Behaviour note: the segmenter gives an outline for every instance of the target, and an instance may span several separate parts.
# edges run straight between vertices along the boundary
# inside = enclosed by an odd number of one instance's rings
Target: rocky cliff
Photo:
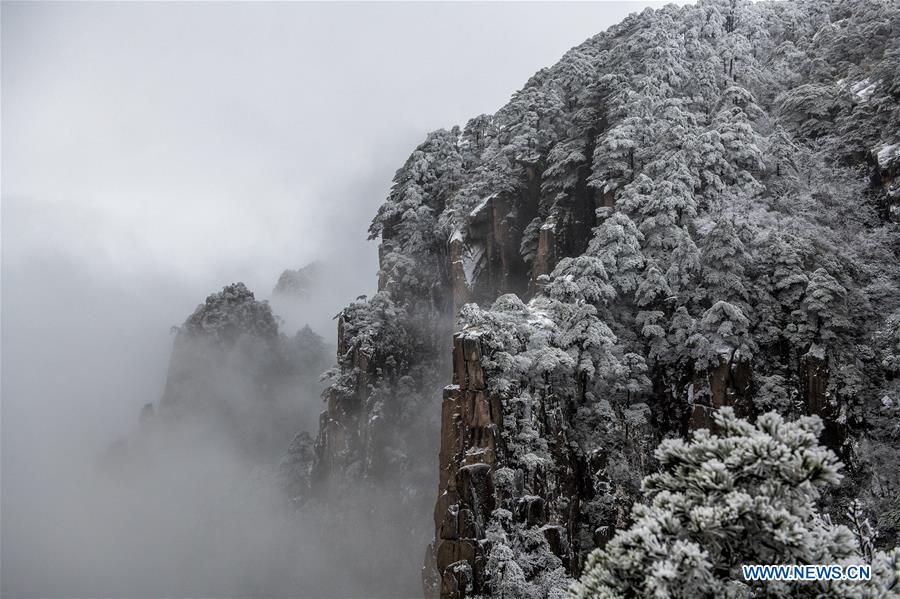
[[[380,239],[379,293],[344,309],[338,321],[338,351],[311,465],[310,495],[325,494],[350,480],[400,489],[394,496],[418,523],[437,486],[432,543],[425,553],[425,594],[446,599],[476,596],[560,597],[589,552],[625,525],[642,476],[655,468],[651,451],[661,439],[712,426],[711,412],[728,405],[747,418],[774,409],[790,418],[809,413],[825,419],[824,440],[846,461],[847,483],[827,501],[837,505],[859,497],[889,544],[898,535],[897,416],[900,404],[900,238],[897,227],[896,159],[900,135],[900,8],[892,1],[709,2],[645,11],[572,49],[553,67],[541,70],[499,111],[429,135],[397,173],[391,193],[372,223],[371,236]]]

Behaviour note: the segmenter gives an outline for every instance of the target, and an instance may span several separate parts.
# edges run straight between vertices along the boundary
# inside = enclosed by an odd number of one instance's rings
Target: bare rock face
[[[468,249],[464,243],[461,235],[454,235],[449,242],[449,250],[451,266],[451,280],[453,299],[453,311],[457,312],[465,304],[471,301],[472,293],[470,279],[473,275],[472,266],[476,259],[472,251]]]
[[[537,291],[539,288],[538,280],[541,276],[550,274],[555,266],[557,258],[556,230],[556,224],[555,219],[549,219],[540,228],[539,233],[537,253],[532,272],[532,290]]]
[[[464,231],[458,230],[452,235],[449,243],[454,275],[452,281],[454,296],[454,314],[458,313],[459,308],[470,300],[480,303],[488,302],[505,293],[525,293],[528,279],[528,269],[518,250],[522,237],[523,221],[518,209],[521,198],[501,193],[495,193],[487,196],[468,214]],[[459,279],[456,275],[457,267],[463,276]]]
[[[829,389],[828,385],[830,373],[827,355],[820,355],[810,352],[803,361],[804,378],[802,384],[806,413],[818,416],[823,420],[824,428],[822,435],[823,442],[834,448],[841,448],[846,440],[847,434],[846,427],[841,424],[839,411],[829,395]]]
[[[750,397],[750,391],[752,380],[752,370],[749,362],[739,362],[735,363],[729,360],[722,359],[718,365],[708,370],[705,374],[704,380],[698,382],[695,388],[705,390],[702,396],[695,399],[688,424],[688,429],[692,431],[703,428],[715,430],[716,426],[713,420],[713,413],[723,407],[732,407],[741,418],[748,418],[752,416],[753,409]]]
[[[454,384],[445,388],[442,405],[441,444],[439,459],[439,494],[435,509],[435,524],[437,532],[434,552],[435,564],[426,564],[426,569],[435,568],[439,575],[441,597],[465,597],[467,592],[480,593],[484,583],[485,547],[485,529],[497,504],[492,474],[497,461],[496,437],[502,430],[502,405],[497,397],[492,401],[487,392],[481,360],[481,347],[479,337],[457,334],[454,338]],[[425,590],[434,596],[434,588]]]
[[[376,378],[381,370],[371,349],[353,343],[346,328],[346,314],[338,316],[338,352],[340,375],[344,377],[345,384],[331,386],[325,393],[326,408],[320,415],[319,431],[316,443],[316,475],[320,479],[350,470],[363,474],[370,465],[380,463],[381,456],[373,442],[376,436],[376,424],[378,417],[373,405],[367,402],[371,384],[377,382]]]

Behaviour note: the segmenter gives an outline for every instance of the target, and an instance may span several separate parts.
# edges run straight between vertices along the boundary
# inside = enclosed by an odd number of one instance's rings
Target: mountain
[[[175,337],[163,394],[158,404],[147,404],[141,409],[139,430],[114,444],[107,453],[106,461],[120,470],[131,470],[136,462],[150,458],[166,445],[227,448],[238,461],[266,470],[276,468],[291,440],[300,431],[312,431],[316,428],[322,386],[319,377],[327,368],[333,350],[307,326],[291,336],[279,332],[279,321],[267,302],[258,300],[243,283],[233,283],[208,296],[180,326],[174,328]]]
[[[338,320],[338,353],[315,446],[309,494],[326,496],[352,481],[396,489],[393,499],[409,508],[410,544],[415,545],[438,487],[423,575],[426,596],[450,599],[474,596],[561,597],[592,551],[629,524],[629,507],[640,495],[640,480],[657,469],[653,451],[661,440],[716,426],[711,416],[725,405],[746,419],[774,409],[788,419],[817,414],[825,424],[821,440],[844,461],[845,482],[823,502],[836,520],[853,499],[860,499],[887,546],[898,543],[898,448],[900,389],[900,5],[893,0],[710,1],[643,11],[572,49],[555,66],[538,71],[496,114],[475,116],[465,126],[432,132],[397,172],[390,194],[372,222],[371,238],[380,238],[378,294],[344,308]],[[393,548],[407,560],[414,548]]]
[[[318,262],[312,262],[303,267],[295,270],[289,269],[284,270],[280,276],[272,292],[272,297],[282,296],[293,299],[300,300],[307,300],[314,293],[316,285],[319,283],[321,267]]]
[[[335,277],[340,262],[333,259],[329,261],[313,261],[297,269],[287,269],[282,272],[272,291],[270,303],[274,312],[278,315],[281,329],[286,333],[300,330],[305,327],[309,327],[319,335],[332,335],[337,308],[350,298],[360,295],[356,289],[347,290],[339,275]]]

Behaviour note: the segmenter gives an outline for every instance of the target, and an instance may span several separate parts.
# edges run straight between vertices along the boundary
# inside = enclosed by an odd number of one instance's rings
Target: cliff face
[[[542,554],[542,558],[571,575],[577,575],[580,562],[586,551],[594,547],[591,530],[581,518],[580,501],[594,498],[593,484],[584,454],[575,448],[571,424],[571,406],[563,399],[548,395],[540,398],[537,413],[517,408],[510,399],[489,390],[482,362],[483,352],[487,351],[478,332],[463,332],[454,336],[453,352],[454,364],[453,384],[445,388],[442,405],[439,492],[435,510],[436,537],[426,556],[424,583],[429,596],[458,597],[490,591],[495,584],[488,566],[490,555],[497,553],[496,538],[488,539],[488,529],[500,521],[503,536],[521,535],[524,528],[535,528],[543,538],[533,536],[531,541]],[[540,457],[531,452],[523,454],[514,445],[523,426],[533,431],[536,439],[545,441],[546,457]],[[586,534],[590,540],[584,548],[581,543]]]
[[[659,440],[711,426],[711,412],[728,405],[747,418],[774,409],[785,415],[818,414],[826,421],[824,439],[847,463],[848,483],[828,501],[838,505],[859,496],[890,542],[896,534],[896,406],[900,405],[897,328],[900,311],[900,243],[896,223],[896,151],[900,126],[900,11],[894,1],[757,3],[722,0],[642,12],[573,49],[555,66],[538,72],[497,114],[475,117],[464,127],[432,132],[397,173],[391,194],[372,222],[371,235],[380,238],[379,293],[344,309],[339,319],[338,356],[316,442],[310,496],[323,495],[353,479],[377,487],[389,481],[414,522],[433,504],[433,542],[425,553],[425,594],[456,599],[473,596],[561,596],[589,553],[624,525]]]
[[[607,541],[616,527],[624,525],[627,509],[635,495],[639,478],[649,470],[649,453],[658,441],[646,404],[615,406],[606,399],[591,396],[568,354],[553,346],[563,332],[557,322],[591,320],[589,313],[560,313],[566,309],[540,296],[525,304],[514,295],[502,295],[488,312],[471,305],[464,308],[462,320],[467,323],[453,338],[453,384],[445,387],[441,413],[441,437],[438,497],[434,513],[436,537],[426,554],[424,579],[427,596],[457,597],[500,594],[514,588],[535,596],[559,595],[580,571],[588,552]],[[609,381],[615,386],[628,381]]]

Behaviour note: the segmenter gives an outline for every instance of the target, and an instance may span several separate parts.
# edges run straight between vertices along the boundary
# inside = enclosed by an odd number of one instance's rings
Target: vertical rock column
[[[435,510],[436,538],[426,557],[426,595],[443,599],[461,599],[479,592],[483,586],[486,549],[484,528],[495,506],[493,470],[497,461],[498,430],[502,422],[502,406],[499,398],[491,398],[487,390],[484,371],[481,364],[481,341],[479,335],[470,332],[455,334],[453,342],[453,384],[445,388],[442,404],[442,416],[438,498]]]
[[[451,265],[451,283],[453,303],[453,315],[458,314],[460,309],[463,305],[471,300],[471,292],[470,283],[466,276],[464,259],[465,245],[461,234],[457,232],[451,238],[449,242],[449,253]]]
[[[367,415],[363,414],[370,381],[371,357],[357,347],[348,347],[345,318],[342,313],[338,319],[337,361],[342,371],[353,370],[356,374],[353,389],[329,388],[326,397],[327,401],[326,408],[320,415],[318,436],[316,442],[316,464],[314,470],[314,477],[321,482],[335,472],[339,472],[358,458],[368,432],[365,427],[368,421]]]
[[[539,231],[538,246],[532,270],[532,275],[530,283],[530,293],[534,294],[540,290],[541,286],[538,280],[540,276],[550,274],[553,270],[556,264],[557,258],[556,246],[557,242],[556,237],[556,220],[554,216],[550,216],[541,227]]]
[[[722,358],[718,365],[709,369],[697,379],[694,388],[700,390],[701,396],[695,399],[688,425],[689,431],[705,428],[715,431],[716,426],[712,416],[714,412],[723,407],[730,406],[734,408],[736,414],[744,419],[752,416],[752,405],[750,399],[750,388],[752,376],[750,362],[731,363],[733,361]]]
[[[824,426],[821,439],[824,444],[838,453],[838,455],[843,455],[842,447],[844,443],[846,432],[839,419],[840,410],[829,397],[828,386],[830,373],[827,356],[823,350],[815,352],[811,351],[803,358],[801,374],[806,409],[808,414],[818,416],[823,420]]]

